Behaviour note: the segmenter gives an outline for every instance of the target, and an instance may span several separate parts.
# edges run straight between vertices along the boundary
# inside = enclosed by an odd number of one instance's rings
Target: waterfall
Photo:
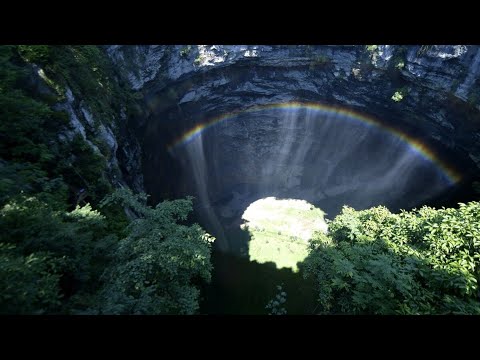
[[[362,209],[382,204],[393,210],[413,206],[442,192],[450,185],[439,169],[403,140],[393,134],[334,112],[322,112],[304,109],[276,109],[254,114],[246,113],[198,133],[180,148],[175,156],[183,161],[185,176],[182,180],[187,186],[188,191],[196,193],[196,212],[206,230],[215,235],[220,250],[235,252],[240,243],[232,235],[241,221],[241,215],[250,203],[262,198],[271,197],[305,200],[322,209],[331,219],[340,212],[343,204]]]
[[[288,159],[291,155],[292,150],[297,136],[295,129],[297,125],[298,115],[298,111],[295,110],[286,112],[279,120],[280,131],[277,134],[275,146],[272,147],[272,150],[268,157],[268,161],[265,162],[260,169],[262,182],[264,189],[266,193],[270,192],[281,186],[280,182],[285,182],[285,177],[286,175],[285,168],[288,168]]]
[[[205,220],[208,225],[208,231],[214,234],[217,239],[216,243],[222,251],[228,251],[229,248],[227,239],[225,236],[223,228],[218,219],[212,207],[208,192],[208,184],[209,176],[205,159],[205,154],[203,144],[203,139],[202,134],[200,134],[187,145],[186,150],[198,195],[198,205],[200,210],[200,214]]]

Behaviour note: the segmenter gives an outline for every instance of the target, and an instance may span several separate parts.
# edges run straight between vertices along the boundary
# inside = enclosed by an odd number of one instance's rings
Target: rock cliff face
[[[127,125],[127,117],[125,104],[118,112],[113,109],[113,117],[93,110],[85,99],[87,94],[80,93],[74,94],[70,87],[66,86],[62,100],[54,105],[54,109],[67,112],[70,121],[69,129],[59,131],[58,138],[60,142],[69,143],[78,135],[93,151],[97,155],[105,159],[105,174],[110,182],[114,187],[129,186],[137,192],[144,191],[143,180],[143,175],[141,167],[141,148],[137,139]],[[31,81],[36,91],[52,98],[57,95],[49,84],[49,80],[46,76],[42,68],[35,64],[31,64]],[[77,155],[73,153],[64,155],[72,158]]]
[[[130,124],[143,146],[143,171],[146,189],[157,201],[163,197],[196,194],[209,217],[232,217],[256,198],[267,196],[297,197],[319,205],[333,215],[343,203],[363,207],[384,203],[394,208],[415,206],[449,188],[450,184],[438,165],[427,161],[391,132],[359,122],[358,118],[377,119],[381,124],[413,137],[470,181],[477,176],[480,166],[480,46],[392,46],[384,45],[358,46],[212,46],[108,46],[107,51],[114,64],[127,76],[131,86],[144,101],[144,114]],[[315,110],[310,107],[268,107],[268,105],[292,102],[313,103],[334,107],[340,111]],[[188,141],[169,147],[192,129],[201,125],[212,124]],[[259,111],[244,111],[255,106],[263,106]],[[225,116],[235,111],[239,116]],[[215,118],[224,120],[213,124]]]
[[[66,110],[69,115],[71,126],[71,130],[67,132],[59,134],[60,140],[64,140],[71,141],[76,134],[80,134],[95,153],[105,158],[107,165],[107,175],[110,181],[115,187],[128,185],[137,192],[144,191],[143,182],[143,175],[141,169],[141,149],[135,137],[129,134],[129,130],[126,126],[126,118],[119,113],[117,118],[108,121],[102,120],[100,117],[96,119],[85,103],[78,99],[73,95],[71,90],[67,88],[65,101],[57,105],[58,110]],[[108,150],[102,152],[96,144],[90,140],[94,139]]]

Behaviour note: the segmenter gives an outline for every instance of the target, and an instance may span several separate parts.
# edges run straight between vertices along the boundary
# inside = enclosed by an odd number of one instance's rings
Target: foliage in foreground
[[[214,240],[197,224],[189,226],[181,224],[187,217],[192,208],[191,198],[172,201],[164,201],[153,208],[143,206],[142,201],[147,197],[135,196],[129,191],[121,190],[106,198],[102,205],[117,201],[133,210],[140,216],[127,227],[129,235],[120,241],[115,252],[112,266],[105,274],[105,285],[101,292],[99,312],[105,314],[194,314],[198,309],[199,290],[195,287],[203,281],[207,282],[211,281],[210,243]]]
[[[278,292],[274,299],[270,300],[268,304],[267,304],[265,308],[269,311],[269,315],[286,315],[287,313],[286,309],[285,308],[285,304],[287,300],[287,294],[283,289],[282,285],[277,285],[277,288]]]
[[[98,284],[98,273],[102,271],[102,264],[107,264],[108,250],[116,240],[104,216],[87,205],[68,211],[41,200],[41,196],[35,197],[19,196],[10,201],[0,209],[0,297],[0,313],[21,314],[68,313],[80,295],[93,292]]]
[[[310,254],[303,264],[305,276],[314,278],[318,287],[318,300],[320,313],[375,314],[480,314],[480,293],[478,284],[480,277],[480,202],[471,202],[467,204],[460,204],[460,208],[436,209],[425,206],[418,210],[396,214],[381,206],[358,212],[349,207],[344,207],[341,214],[330,223],[328,235],[317,233],[311,244]]]
[[[179,223],[185,220],[192,207],[191,200],[165,201],[152,208],[143,204],[144,197],[134,195],[128,190],[120,190],[105,199],[102,205],[106,207],[116,206],[112,202],[118,200],[137,214],[138,218],[130,223],[124,231],[124,237],[118,240],[123,231],[114,231],[115,227],[107,218],[88,204],[69,212],[61,209],[56,209],[34,197],[20,197],[7,203],[0,211],[0,314],[79,314],[83,313],[124,314],[194,313],[198,308],[199,291],[196,286],[202,281],[209,281],[211,269],[209,243],[212,239],[197,225],[187,226]]]
[[[193,313],[198,306],[197,282],[210,279],[210,249],[199,225],[187,226],[182,224],[191,208],[191,201],[185,200],[163,203],[152,210],[126,191],[114,195],[127,207],[133,206],[140,217],[129,226],[122,206],[114,204],[111,196],[100,211],[98,203],[114,190],[106,177],[109,151],[96,135],[100,124],[111,124],[123,110],[128,117],[134,107],[131,93],[110,65],[104,50],[99,46],[0,45],[0,188],[0,314],[142,313]],[[55,105],[65,100],[67,87],[92,112],[94,125],[86,128],[88,138],[98,146],[102,155],[95,152],[82,136],[58,138],[73,130],[67,113],[59,110]],[[78,207],[80,189],[86,190],[86,196]],[[142,295],[138,295],[138,287],[142,285]]]

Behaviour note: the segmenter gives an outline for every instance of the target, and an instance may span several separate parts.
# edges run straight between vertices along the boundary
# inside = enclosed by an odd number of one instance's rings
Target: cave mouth
[[[309,104],[288,103],[288,104],[258,106],[242,112],[236,112],[214,117],[184,132],[170,148],[171,155],[181,164],[182,172],[178,180],[179,187],[184,195],[195,195],[195,212],[200,223],[218,239],[216,245],[220,250],[242,255],[248,250],[245,237],[237,234],[242,221],[242,215],[251,203],[263,198],[272,197],[304,200],[325,211],[326,217],[331,219],[340,212],[343,206],[347,205],[359,210],[383,204],[393,212],[421,205],[455,185],[461,177],[446,162],[435,155],[427,146],[408,134],[383,125],[374,119],[350,111]]]

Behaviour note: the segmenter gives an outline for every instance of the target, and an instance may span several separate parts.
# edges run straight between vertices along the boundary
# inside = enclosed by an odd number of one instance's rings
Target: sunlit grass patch
[[[250,260],[261,263],[274,262],[278,268],[291,268],[294,272],[298,270],[297,263],[303,261],[307,255],[308,242],[311,238],[314,231],[326,231],[327,226],[324,220],[324,212],[303,200],[286,199],[282,200],[270,197],[253,202],[246,210],[242,218],[246,220],[244,227],[251,233],[251,240],[249,244],[249,252]]]

